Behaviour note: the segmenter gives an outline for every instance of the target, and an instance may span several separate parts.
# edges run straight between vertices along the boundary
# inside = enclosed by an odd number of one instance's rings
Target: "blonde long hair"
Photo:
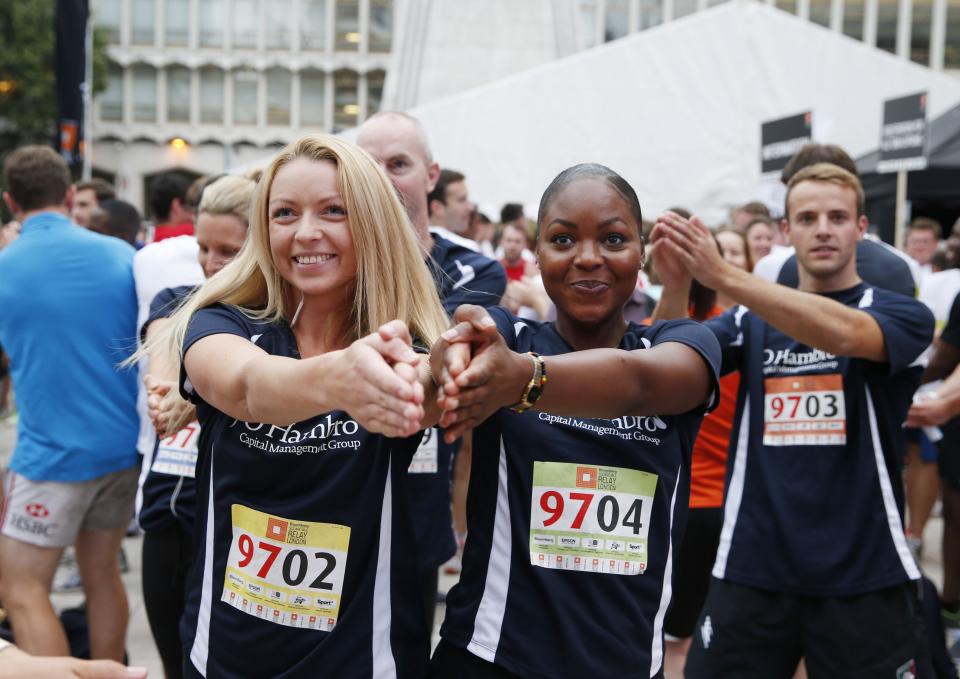
[[[171,318],[170,322],[140,350],[144,353],[161,347],[179,362],[180,352],[190,320],[197,310],[219,303],[235,306],[252,319],[273,322],[290,320],[296,310],[289,308],[293,297],[290,284],[280,276],[270,248],[268,204],[272,181],[281,167],[298,158],[334,163],[337,169],[338,186],[346,206],[349,228],[356,254],[357,270],[350,331],[345,339],[350,342],[376,331],[379,326],[395,318],[405,322],[414,337],[432,345],[449,323],[406,213],[391,184],[377,163],[362,149],[331,135],[311,134],[291,143],[278,154],[259,180],[253,202],[247,241],[236,258],[204,283]]]

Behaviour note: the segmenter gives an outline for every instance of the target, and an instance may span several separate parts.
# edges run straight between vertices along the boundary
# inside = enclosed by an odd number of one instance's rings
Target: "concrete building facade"
[[[110,63],[107,89],[96,100],[88,136],[92,139],[94,172],[113,180],[122,196],[142,208],[152,176],[176,167],[190,174],[217,173],[258,160],[306,131],[338,131],[353,127],[381,108],[408,109],[718,5],[722,0],[94,0],[94,20],[108,34]],[[872,46],[941,71],[960,69],[960,0],[762,0],[768,4]]]

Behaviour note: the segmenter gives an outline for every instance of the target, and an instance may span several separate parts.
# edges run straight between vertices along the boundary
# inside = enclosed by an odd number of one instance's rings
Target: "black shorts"
[[[940,427],[944,437],[937,444],[939,451],[938,466],[941,479],[955,489],[960,490],[960,417],[956,417]]]
[[[768,591],[713,578],[704,610],[698,622],[686,665],[685,678],[791,679],[802,656],[810,679],[904,679],[909,678],[926,679],[932,675],[918,598],[918,583],[909,583],[869,593],[847,597],[815,598]]]
[[[723,522],[723,507],[709,508],[694,508],[689,511],[686,530],[678,552],[673,578],[673,598],[664,623],[665,633],[673,637],[684,638],[691,636],[706,599]]]

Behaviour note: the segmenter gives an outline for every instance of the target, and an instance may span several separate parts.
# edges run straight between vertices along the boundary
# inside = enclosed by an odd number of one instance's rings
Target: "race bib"
[[[547,568],[627,575],[637,575],[645,572],[648,562],[648,536],[654,495],[658,478],[655,474],[623,468],[537,461],[534,466],[530,535],[530,556],[532,565]]]
[[[428,474],[437,473],[438,469],[438,447],[439,431],[433,428],[430,428],[425,430],[420,444],[408,468],[408,473],[415,474]]]
[[[199,422],[194,421],[173,435],[160,441],[150,470],[159,473],[194,478],[198,454],[198,441],[200,430]]]
[[[248,614],[276,624],[330,632],[336,624],[340,606],[350,535],[350,527],[333,524],[294,521],[269,515],[234,503],[232,507],[232,540],[225,575],[222,601]]]
[[[765,391],[764,402],[764,427],[763,444],[770,446],[811,445],[842,445],[846,443],[846,425],[845,404],[842,377],[838,374],[768,378],[764,380]]]

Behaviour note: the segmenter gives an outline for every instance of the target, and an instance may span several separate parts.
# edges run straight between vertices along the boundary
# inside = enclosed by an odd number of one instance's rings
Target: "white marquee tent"
[[[601,162],[620,172],[635,187],[648,217],[675,204],[689,207],[714,224],[725,220],[727,208],[762,194],[759,167],[760,123],[812,109],[815,141],[841,144],[855,157],[877,147],[883,99],[928,90],[928,114],[931,119],[960,102],[960,79],[920,66],[752,0],[734,1],[411,110],[425,125],[437,161],[466,174],[472,198],[484,208],[495,211],[505,201],[523,202],[532,216],[544,188],[561,169],[579,162]]]

